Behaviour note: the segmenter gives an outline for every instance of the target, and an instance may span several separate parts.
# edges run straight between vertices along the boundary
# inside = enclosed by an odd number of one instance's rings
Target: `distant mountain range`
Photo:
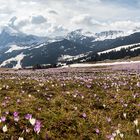
[[[116,48],[120,46],[122,46],[140,43],[140,31],[136,30],[130,33],[126,33],[122,31],[107,31],[99,33],[84,32],[82,29],[77,30],[69,33],[65,36],[53,38],[47,37],[40,37],[32,35],[27,35],[16,30],[11,27],[6,26],[0,34],[0,67],[18,68],[27,67],[33,66],[37,64],[45,65],[50,64],[61,64],[79,62],[77,61],[83,62],[88,60],[92,55],[99,54],[99,52],[101,52]]]

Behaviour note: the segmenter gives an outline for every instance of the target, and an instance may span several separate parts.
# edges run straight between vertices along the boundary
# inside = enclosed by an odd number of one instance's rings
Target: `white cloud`
[[[47,19],[41,15],[37,15],[39,16],[33,16],[31,20],[32,24],[41,24],[47,22]]]
[[[87,14],[84,14],[76,16],[71,19],[71,24],[74,25],[79,26],[77,27],[83,28],[87,30],[90,28],[93,28],[102,26],[102,24],[98,21],[96,20],[91,16]]]
[[[83,24],[87,26],[91,26],[95,24],[98,24],[98,21],[95,21],[92,16],[91,16],[87,14],[83,14],[83,15],[76,16],[72,18],[71,22],[74,24],[80,25],[78,24]]]
[[[64,35],[69,31],[62,26],[63,25],[54,26],[56,25],[51,25],[51,26],[47,31],[48,34],[52,36],[59,36]]]
[[[0,0],[0,28],[6,24],[14,25],[17,29],[27,33],[39,35],[47,35],[51,33],[57,35],[62,33],[63,34],[69,30],[73,30],[79,28],[83,28],[94,32],[111,29],[128,30],[136,27],[134,26],[140,26],[139,24],[140,20],[139,15],[140,11],[139,4],[139,0],[134,0],[135,2],[128,0],[128,3],[126,4],[120,0],[117,0],[116,2],[109,0],[69,0],[71,1],[65,0],[11,0],[3,1],[5,0]]]
[[[122,30],[126,30],[124,31],[131,30],[132,30],[136,28],[136,27],[140,27],[140,22],[136,22],[128,20],[124,21],[117,21],[110,24],[109,25],[110,28],[113,28],[117,30],[117,29]]]
[[[58,14],[59,13],[54,10],[49,10],[50,15],[51,14],[58,15]]]

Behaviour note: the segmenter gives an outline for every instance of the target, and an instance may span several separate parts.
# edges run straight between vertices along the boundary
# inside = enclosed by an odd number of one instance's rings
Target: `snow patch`
[[[64,66],[61,68],[70,67],[74,67],[72,68],[81,67],[91,67],[104,66],[111,66],[115,65],[128,64],[135,64],[140,63],[140,61],[131,61],[129,62],[120,62],[106,63],[101,63],[93,64],[83,63],[73,64]]]
[[[140,47],[137,47],[132,49],[130,50],[133,51],[140,49]]]
[[[88,55],[89,54],[80,54],[75,56],[67,55],[60,55],[62,56],[58,58],[58,61],[69,61],[76,60],[80,58],[82,58]]]
[[[9,59],[4,61],[0,66],[1,67],[7,66],[6,65],[11,63],[13,61],[18,63],[12,68],[18,69],[23,67],[22,66],[21,62],[26,55],[25,55],[22,53],[20,54],[15,57],[13,57]]]
[[[119,31],[110,31],[106,32],[96,33],[97,36],[95,40],[93,41],[103,41],[109,39],[115,39],[121,37],[127,36],[128,34],[123,33],[125,32]]]
[[[37,49],[43,47],[43,46],[48,44],[44,43],[42,44],[41,44],[31,49]]]
[[[98,52],[98,55],[111,52],[112,51],[119,51],[124,48],[125,49],[130,48],[128,47],[133,47],[135,45],[140,45],[140,43],[138,43],[136,44],[126,45],[117,47],[112,49],[106,50],[107,51]]]
[[[10,53],[14,51],[27,49],[31,47],[23,46],[25,47],[21,47],[16,45],[11,45],[9,50],[4,53]]]

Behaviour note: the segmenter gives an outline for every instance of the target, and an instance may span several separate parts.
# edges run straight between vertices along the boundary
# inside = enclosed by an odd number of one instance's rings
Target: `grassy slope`
[[[138,74],[132,74],[121,72],[97,72],[89,73],[83,72],[80,76],[78,72],[72,73],[64,73],[51,77],[52,76],[43,75],[43,79],[38,80],[41,76],[41,74],[36,75],[37,78],[33,78],[30,76],[31,79],[27,79],[26,75],[21,77],[14,74],[9,74],[8,78],[0,80],[0,103],[1,101],[0,110],[0,116],[6,116],[6,122],[0,122],[0,139],[7,140],[11,139],[11,138],[15,140],[19,137],[24,137],[24,139],[29,140],[53,139],[55,140],[59,139],[82,140],[86,140],[91,139],[96,140],[102,140],[107,139],[108,136],[116,133],[116,130],[120,130],[120,133],[123,134],[123,138],[119,137],[122,135],[118,134],[116,137],[117,140],[121,139],[130,140],[138,140],[139,138],[138,134],[136,133],[136,129],[140,129],[140,125],[136,127],[133,121],[137,118],[140,124],[140,87],[135,86],[139,80]],[[40,133],[37,135],[33,130],[33,126],[23,117],[28,113],[33,114],[33,117],[41,121],[42,125]],[[17,123],[13,119],[13,112],[18,111],[20,119]],[[2,128],[6,123],[8,130],[6,133],[2,132]],[[28,128],[30,130],[28,133],[24,131]],[[112,119],[109,123],[107,118]],[[75,78],[75,74],[76,75],[81,78]],[[71,77],[69,80],[64,78]],[[1,76],[6,76],[6,74],[2,74]],[[6,115],[7,110],[10,113]],[[126,113],[126,118],[124,117],[124,113]],[[11,79],[12,75],[15,78]],[[133,97],[136,93],[136,98]]]

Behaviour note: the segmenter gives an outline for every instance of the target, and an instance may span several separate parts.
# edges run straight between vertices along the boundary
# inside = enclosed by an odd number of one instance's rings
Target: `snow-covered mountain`
[[[114,31],[116,30],[112,31],[114,30],[107,31],[96,33],[88,32],[81,29],[77,30],[76,30],[69,33],[66,37],[68,40],[71,40],[75,42],[80,41],[78,42],[82,43],[84,39],[85,41],[86,39],[92,41],[92,42],[97,41],[102,41],[108,39],[114,39],[125,36],[129,35],[129,34],[122,31]]]
[[[29,44],[29,45],[33,43],[37,43],[39,40],[39,38],[35,36],[31,35],[26,35],[13,29],[12,28],[7,26],[8,27],[4,27],[4,28],[0,34],[0,48],[4,48],[5,47],[9,45],[7,44],[15,44],[13,43],[17,44],[15,43],[25,44]]]
[[[92,38],[94,40],[96,38],[95,34],[94,34],[90,32],[85,32],[81,29],[80,29],[73,31],[67,34],[66,39],[71,40],[75,42],[79,40],[81,40],[81,41],[87,38]]]
[[[125,36],[127,35],[122,31],[103,31],[105,32],[95,33],[96,39],[94,40],[98,41],[102,41],[108,39],[114,39]]]
[[[10,47],[8,46],[12,44],[16,45],[14,44],[19,44],[20,47],[20,44],[23,48],[24,45],[32,46],[30,45],[35,45],[46,42],[46,43],[57,41],[53,39],[55,38],[44,37],[40,37],[33,35],[28,35],[21,32],[17,30],[12,28],[13,27],[5,26],[0,34],[0,48]]]
[[[7,26],[3,30],[0,34],[0,67],[9,67],[18,68],[32,66],[38,64],[56,64],[74,62],[81,61],[86,61],[87,57],[91,54],[101,52],[121,46],[135,44],[140,43],[140,32],[136,31],[135,33],[134,30],[131,34],[127,34],[122,31],[107,31],[99,33],[94,33],[85,31],[81,29],[73,31],[67,34],[67,36],[58,37],[54,38],[46,37],[40,37],[32,35],[27,35],[17,30]]]

